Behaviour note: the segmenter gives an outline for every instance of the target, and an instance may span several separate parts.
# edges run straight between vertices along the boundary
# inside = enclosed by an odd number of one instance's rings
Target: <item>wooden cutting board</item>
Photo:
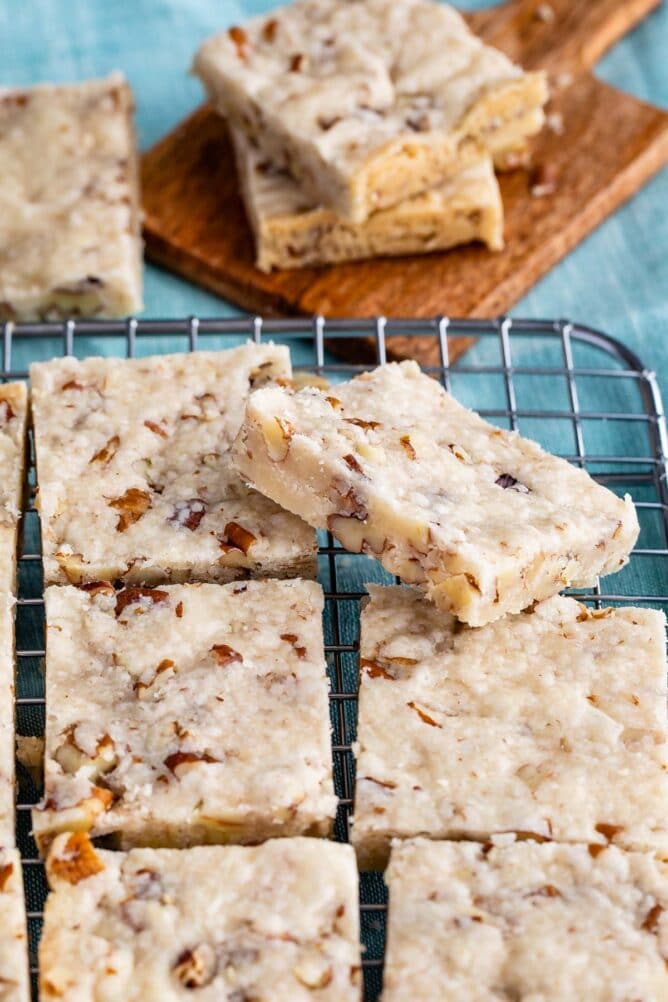
[[[145,241],[148,257],[246,309],[265,314],[428,317],[436,315],[494,317],[508,310],[533,284],[668,161],[668,114],[596,80],[590,71],[603,52],[656,6],[659,0],[512,0],[501,6],[471,15],[470,22],[476,31],[526,68],[548,70],[552,95],[548,110],[551,124],[534,142],[533,171],[517,170],[500,177],[506,217],[506,250],[496,255],[477,245],[436,254],[263,274],[254,268],[252,238],[238,194],[233,158],[222,121],[205,105],[143,155],[142,172]],[[426,363],[437,363],[433,341],[392,339],[391,351],[396,358],[408,353]],[[541,173],[555,190],[541,198],[531,193]],[[342,340],[338,345],[359,354],[360,344]],[[465,349],[464,339],[454,348]]]

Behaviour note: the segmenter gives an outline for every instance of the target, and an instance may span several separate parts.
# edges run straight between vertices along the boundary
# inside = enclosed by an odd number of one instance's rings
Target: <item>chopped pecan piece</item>
[[[69,883],[75,885],[81,881],[104,870],[104,865],[97,855],[89,838],[85,832],[74,832],[69,836],[63,853],[50,860],[49,867],[54,874]]]
[[[249,44],[248,38],[244,30],[238,26],[233,26],[228,29],[228,35],[235,45],[236,49],[236,53],[239,59],[244,60],[248,52]]]
[[[129,488],[122,496],[108,502],[109,506],[120,512],[118,522],[116,527],[118,532],[123,532],[131,525],[137,522],[151,506],[151,497],[148,492],[137,488]]]
[[[410,708],[416,712],[422,721],[433,727],[441,728],[441,725],[417,705],[413,700],[407,703]]]
[[[247,554],[252,545],[256,542],[257,537],[236,522],[230,522],[226,524],[224,531],[224,539],[221,543],[221,548],[226,549],[238,549]]]
[[[0,866],[0,893],[3,892],[14,871],[14,867],[12,863],[7,863]],[[0,980],[0,986],[1,984],[1,978]]]
[[[370,677],[375,678],[381,677],[387,680],[396,681],[395,677],[386,670],[382,665],[375,661],[363,658],[360,658],[360,669],[366,672]]]
[[[657,933],[661,916],[664,911],[663,907],[656,902],[653,907],[649,910],[642,923],[641,928],[653,934]]]
[[[278,21],[276,18],[272,18],[265,23],[262,32],[263,38],[270,43],[274,40],[278,26]]]
[[[173,514],[169,517],[168,521],[172,524],[189,530],[193,532],[198,528],[207,510],[207,505],[201,498],[190,498],[176,503]]]
[[[243,658],[241,654],[231,647],[225,644],[216,644],[211,647],[211,651],[214,655],[219,666],[224,667],[235,662],[243,663]]]
[[[598,823],[595,827],[596,831],[603,835],[605,839],[609,842],[613,840],[617,834],[624,830],[623,826],[606,823]]]
[[[0,427],[5,426],[15,415],[15,414],[11,406],[7,400],[0,400]]]
[[[365,476],[364,472],[359,462],[354,455],[348,454],[343,456],[343,459],[347,466],[355,472],[361,475],[361,476]]]
[[[126,607],[132,604],[139,603],[146,600],[154,604],[165,602],[169,600],[169,593],[163,590],[141,587],[127,587],[118,592],[115,610],[115,615],[119,617]]]
[[[364,430],[374,430],[381,427],[381,423],[376,421],[368,420],[369,421],[359,418],[342,418],[347,423],[352,424]]]
[[[298,636],[290,633],[280,634],[280,639],[292,645],[299,659],[305,658],[307,651],[306,647],[298,645]]]
[[[218,761],[207,753],[199,753],[178,751],[169,755],[164,761],[165,767],[179,779],[187,769],[188,766],[199,763],[212,763]]]
[[[296,53],[291,57],[289,67],[290,72],[300,72],[304,69],[306,62],[306,58],[304,54],[300,53]]]
[[[400,443],[408,456],[410,460],[416,460],[417,456],[416,452],[411,442],[410,438],[408,434],[407,434],[400,437]]]
[[[120,445],[120,439],[118,435],[113,435],[104,446],[93,455],[89,461],[89,463],[98,462],[106,465],[116,454]]]
[[[216,954],[213,948],[207,944],[200,944],[194,948],[184,950],[178,958],[172,969],[175,976],[185,988],[194,989],[206,986],[213,980],[217,967]]]
[[[504,489],[511,489],[521,493],[530,493],[529,487],[527,487],[510,474],[504,473],[497,478],[495,482],[496,485]]]
[[[160,424],[148,419],[144,421],[144,425],[156,435],[162,438],[168,438],[168,433],[165,427],[161,424]]]
[[[107,581],[96,581],[82,584],[79,586],[81,590],[87,592],[93,597],[99,594],[105,594],[111,596],[115,596],[116,592],[112,584]]]

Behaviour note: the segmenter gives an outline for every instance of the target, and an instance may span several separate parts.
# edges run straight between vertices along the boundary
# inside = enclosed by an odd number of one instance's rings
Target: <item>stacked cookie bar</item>
[[[124,316],[141,308],[142,268],[137,153],[132,120],[133,100],[129,86],[119,73],[108,78],[69,85],[43,85],[22,89],[0,89],[0,168],[4,180],[0,192],[0,319],[27,321],[85,316]]]
[[[23,490],[28,410],[28,396],[25,383],[0,384],[0,997],[7,1002],[29,1002],[28,950],[21,861],[15,842],[15,822],[14,761],[15,757],[14,682],[14,617],[17,537]]]
[[[664,615],[637,608],[591,609],[557,592],[570,585],[585,586],[624,565],[640,531],[633,505],[519,435],[494,428],[461,406],[414,364],[388,365],[326,390],[265,387],[251,395],[234,451],[236,464],[250,483],[318,528],[327,528],[347,551],[372,555],[410,587],[371,587],[361,617],[356,783],[352,837],[361,869],[388,869],[389,919],[383,1000],[486,998],[540,999],[547,1001],[668,998],[668,733]]]
[[[194,71],[202,79],[214,108],[227,119],[234,145],[243,198],[255,236],[258,268],[318,265],[376,255],[424,253],[479,239],[495,250],[503,243],[502,206],[493,168],[525,150],[528,138],[540,131],[547,94],[544,74],[523,72],[503,55],[475,37],[455,9],[432,0],[367,0],[356,5],[329,0],[300,0],[235,27],[206,41],[195,56]]]

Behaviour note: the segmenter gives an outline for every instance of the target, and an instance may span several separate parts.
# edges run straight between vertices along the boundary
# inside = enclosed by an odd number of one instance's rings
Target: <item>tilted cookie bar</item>
[[[70,1002],[171,1002],[193,998],[221,1002],[360,1002],[360,961],[357,876],[354,854],[349,846],[308,838],[278,839],[256,847],[201,847],[184,850],[136,849],[126,854],[95,850],[84,834],[58,836],[49,856],[46,873],[53,890],[46,903],[44,930],[40,945],[40,1000]]]
[[[28,394],[25,383],[0,384],[0,593],[12,593],[15,586],[17,539],[23,493],[26,451],[26,434],[28,411]]]
[[[503,206],[491,158],[483,158],[436,188],[372,215],[361,223],[353,223],[336,215],[332,210],[314,206],[286,170],[275,168],[236,130],[231,130],[236,153],[237,167],[246,209],[255,237],[256,263],[260,270],[314,266],[379,256],[391,256],[432,252],[479,240],[495,251],[503,247]]]
[[[45,576],[47,583],[78,583],[106,579],[145,584],[189,580],[227,581],[244,576],[315,576],[316,534],[304,523],[247,487],[230,467],[228,451],[241,423],[245,400],[251,388],[269,379],[287,379],[292,375],[287,347],[248,344],[228,351],[159,356],[134,360],[91,358],[81,361],[69,357],[31,366],[31,376]]]
[[[4,1002],[30,1002],[30,987],[28,969],[28,947],[22,871],[20,857],[17,850],[4,848],[0,844],[0,999]]]
[[[195,57],[194,70],[205,85],[213,105],[252,139],[275,165],[287,167],[312,200],[356,222],[438,184],[486,152],[506,154],[509,146],[520,146],[542,126],[547,90],[544,73],[525,74],[504,55],[475,38],[454,8],[428,0],[367,0],[363,3],[343,4],[336,0],[299,0],[206,40]]]
[[[58,831],[87,830],[93,836],[112,834],[120,845],[180,846],[212,842],[257,842],[276,835],[328,835],[337,804],[333,789],[328,691],[321,618],[324,594],[316,582],[267,580],[244,583],[169,586],[163,589],[129,588],[117,592],[103,583],[85,590],[65,586],[47,588],[46,740],[44,800],[33,813],[34,834],[42,851]]]
[[[666,670],[663,614],[652,610],[633,608],[589,610],[575,600],[557,596],[526,611],[479,629],[466,628],[428,602],[416,589],[369,587],[372,599],[362,612],[359,711],[353,840],[363,868],[383,868],[392,838],[425,835],[435,839],[485,840],[498,833],[511,832],[540,839],[603,845],[610,840],[622,848],[668,853],[668,727],[666,717]]]
[[[119,73],[106,78],[69,85],[41,85],[29,89],[0,89],[0,171],[4,180],[0,192],[0,318],[21,320],[52,319],[73,316],[123,316],[142,308],[142,264],[136,141],[132,122],[133,100],[130,88]]]
[[[328,528],[347,550],[375,555],[387,570],[426,589],[430,600],[471,625],[481,625],[556,593],[568,585],[584,586],[624,565],[640,529],[630,497],[621,500],[582,471],[543,451],[536,443],[490,425],[457,403],[437,382],[422,374],[414,361],[381,366],[325,393],[308,388],[294,395],[279,388],[268,388],[251,395],[234,453],[238,470],[261,491],[314,526]]]
[[[508,844],[436,843],[420,839],[394,846],[387,874],[390,904],[382,1002],[409,1002],[509,999],[546,1002],[618,1002],[634,999],[656,1002],[668,998],[668,865],[662,860],[609,848],[516,842]]]

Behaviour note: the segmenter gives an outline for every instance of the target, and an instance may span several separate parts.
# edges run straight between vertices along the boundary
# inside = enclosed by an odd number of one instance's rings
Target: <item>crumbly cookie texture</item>
[[[23,90],[0,89],[0,169],[3,179],[0,195],[0,318],[30,320],[80,316],[124,316],[142,308],[142,258],[136,141],[132,122],[133,100],[130,88],[120,73],[107,78],[70,85],[42,85]]]
[[[28,969],[28,948],[22,872],[20,857],[17,850],[0,847],[0,999],[4,1002],[30,1002],[30,987]]]
[[[227,581],[246,576],[315,576],[316,564],[316,534],[304,523],[246,486],[230,466],[228,451],[241,423],[245,400],[251,388],[271,379],[289,379],[291,370],[287,347],[247,344],[229,351],[160,356],[134,360],[90,358],[82,362],[70,357],[32,365],[31,374],[45,577],[47,583],[78,583],[105,579],[144,584],[189,580]]]
[[[415,589],[370,587],[371,600],[362,613],[359,712],[353,840],[363,869],[380,869],[386,862],[391,839],[424,835],[436,839],[485,840],[498,833],[515,832],[525,837],[602,846],[611,841],[622,848],[668,854],[668,730],[666,718],[666,670],[663,614],[652,610],[633,608],[589,610],[575,600],[557,596],[526,611],[480,629],[466,628],[434,607]]]
[[[69,1002],[174,1002],[195,997],[203,1002],[313,1002],[360,1002],[360,957],[358,915],[358,880],[353,851],[346,845],[306,838],[278,839],[256,847],[199,847],[186,850],[136,849],[126,854],[95,850],[84,834],[62,835],[54,843],[46,869],[53,892],[46,903],[44,930],[39,950],[41,1000]]]
[[[668,997],[668,868],[665,861],[620,849],[521,842],[482,846],[470,843],[435,843],[420,839],[394,846],[387,876],[390,898],[388,936],[382,1002],[409,1002],[510,999],[526,1002],[572,1002],[575,998],[594,1002],[625,1002],[630,999],[658,1002]]]
[[[20,517],[25,468],[28,397],[25,383],[0,384],[0,593],[12,593],[15,587],[17,536]]]
[[[372,215],[362,223],[353,223],[336,215],[332,210],[315,206],[285,169],[275,168],[246,139],[240,131],[232,129],[232,134],[241,186],[247,213],[255,236],[256,264],[260,270],[314,266],[372,257],[426,253],[480,240],[494,251],[503,248],[503,206],[491,159],[487,155],[436,188]]]
[[[438,184],[486,151],[505,155],[541,128],[547,93],[546,77],[540,73],[525,74],[501,53],[476,39],[454,8],[429,0],[369,0],[354,4],[330,0],[299,0],[206,40],[195,57],[194,71],[202,80],[216,109],[249,135],[275,165],[288,168],[316,205],[323,205],[356,222]]]
[[[260,390],[249,398],[245,421],[234,449],[237,467],[258,489],[311,524],[331,531],[349,552],[367,552],[404,581],[424,587],[431,601],[471,625],[481,625],[555,594],[568,585],[584,586],[624,565],[640,529],[630,497],[621,500],[582,471],[543,451],[537,444],[491,425],[459,404],[413,362],[386,365],[324,392],[308,388],[294,395],[277,387]]]
[[[33,829],[42,852],[58,831],[86,830],[93,836],[112,834],[119,845],[183,846],[200,843],[257,842],[276,835],[328,835],[338,802],[333,791],[328,690],[321,619],[324,595],[316,582],[267,580],[227,584],[179,585],[156,589],[130,587],[118,592],[103,583],[84,590],[66,586],[47,588],[46,742],[44,800],[33,813]]]

